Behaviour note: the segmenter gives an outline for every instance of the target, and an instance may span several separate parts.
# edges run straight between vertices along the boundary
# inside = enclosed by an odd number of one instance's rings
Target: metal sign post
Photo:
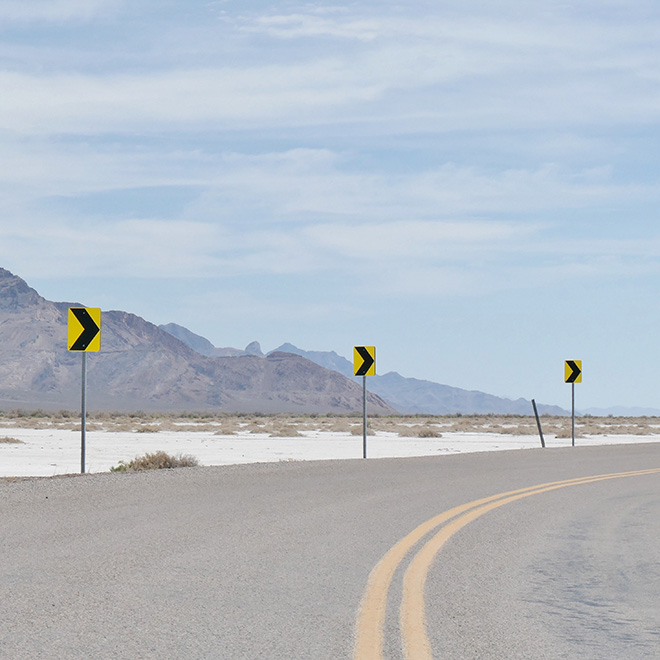
[[[578,382],[578,383],[582,382],[582,364],[581,360],[567,360],[565,363],[565,382],[572,384],[572,446],[575,446],[575,383]]]
[[[367,458],[367,422],[366,399],[366,377],[375,375],[375,347],[371,346],[358,346],[354,348],[354,376],[363,376],[363,458]]]
[[[531,400],[536,420],[538,430],[540,438],[542,448],[545,448],[545,443],[541,423],[536,404],[535,399]]]
[[[81,416],[81,474],[85,474],[85,459],[86,437],[86,392],[87,370],[87,353],[82,351],[82,377]]]
[[[573,448],[575,445],[575,383],[573,382],[571,383],[572,389],[572,444]]]
[[[367,421],[366,398],[366,374],[363,377],[363,458],[367,458]]]
[[[68,351],[82,352],[82,360],[81,379],[82,383],[81,394],[81,474],[85,474],[86,432],[86,400],[87,378],[87,352],[100,350],[101,309],[97,308],[71,308],[68,313]]]

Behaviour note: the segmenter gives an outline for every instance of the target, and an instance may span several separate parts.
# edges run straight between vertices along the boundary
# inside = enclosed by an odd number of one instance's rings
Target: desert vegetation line
[[[352,415],[293,414],[225,413],[192,412],[188,413],[149,413],[139,411],[131,413],[115,412],[92,412],[88,414],[87,431],[154,433],[162,431],[179,432],[210,432],[219,435],[229,435],[251,433],[268,435],[272,437],[297,437],[306,433],[322,431],[358,435],[362,434],[362,421],[359,413]],[[369,433],[390,433],[403,437],[436,438],[445,433],[467,433],[517,435],[536,435],[537,430],[533,416],[513,415],[452,415],[440,416],[418,415],[372,416],[369,421]],[[576,432],[578,436],[595,435],[631,435],[640,436],[660,434],[660,417],[593,417],[585,416],[576,419]],[[80,430],[79,412],[62,410],[57,412],[12,410],[0,412],[0,428],[46,428]],[[562,439],[571,437],[571,417],[542,416],[544,433]]]

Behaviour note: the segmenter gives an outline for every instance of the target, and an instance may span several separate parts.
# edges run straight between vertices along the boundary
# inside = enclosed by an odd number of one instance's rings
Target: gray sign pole
[[[545,443],[541,423],[538,412],[536,404],[535,399],[531,400],[535,416],[539,434],[542,448],[545,448]]]
[[[82,351],[82,385],[81,408],[81,474],[85,474],[85,456],[86,434],[86,391],[87,369],[87,355],[86,351]]]
[[[367,458],[367,423],[366,400],[366,374],[363,377],[363,458]]]
[[[572,388],[572,446],[575,446],[575,382],[571,382]]]

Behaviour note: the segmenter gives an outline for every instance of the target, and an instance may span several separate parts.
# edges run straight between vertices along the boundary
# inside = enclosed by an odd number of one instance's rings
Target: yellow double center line
[[[384,660],[384,627],[388,594],[395,572],[411,549],[428,534],[440,528],[421,548],[410,562],[403,579],[403,592],[400,613],[400,625],[405,660],[432,660],[432,651],[427,632],[424,598],[426,578],[433,560],[444,544],[458,531],[479,517],[499,507],[527,497],[567,487],[614,479],[660,473],[660,468],[585,477],[548,483],[502,493],[457,506],[434,517],[419,526],[390,549],[372,571],[358,612],[353,660]]]

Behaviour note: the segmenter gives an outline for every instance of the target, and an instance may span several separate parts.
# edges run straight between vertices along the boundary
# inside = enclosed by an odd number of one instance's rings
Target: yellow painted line
[[[424,590],[427,576],[433,560],[446,542],[461,529],[479,517],[497,508],[531,496],[563,488],[613,479],[659,473],[660,469],[640,471],[590,477],[575,481],[550,485],[500,499],[473,509],[448,523],[424,545],[411,562],[404,576],[402,601],[400,611],[400,624],[405,660],[432,660],[432,651],[427,631],[424,596]]]
[[[422,524],[391,548],[372,571],[361,605],[357,623],[354,653],[354,660],[383,660],[383,626],[387,602],[387,596],[394,573],[401,562],[410,549],[427,534],[450,519],[478,506],[511,495],[535,490],[542,486],[534,486],[491,496],[458,506],[440,514]]]
[[[650,471],[622,473],[554,482],[506,492],[484,498],[455,507],[432,518],[419,526],[402,539],[387,552],[371,572],[361,603],[357,618],[353,660],[383,660],[384,628],[388,593],[394,574],[408,552],[425,536],[446,522],[479,507],[500,501],[517,499],[548,490],[605,479],[659,472],[660,470],[648,470]],[[421,583],[422,615],[421,623],[422,631],[427,639],[423,599],[424,576]],[[414,626],[421,624],[418,619],[410,624]],[[413,573],[411,580],[420,578]],[[414,656],[416,660],[422,660],[422,656]],[[429,558],[429,566],[435,554]]]

